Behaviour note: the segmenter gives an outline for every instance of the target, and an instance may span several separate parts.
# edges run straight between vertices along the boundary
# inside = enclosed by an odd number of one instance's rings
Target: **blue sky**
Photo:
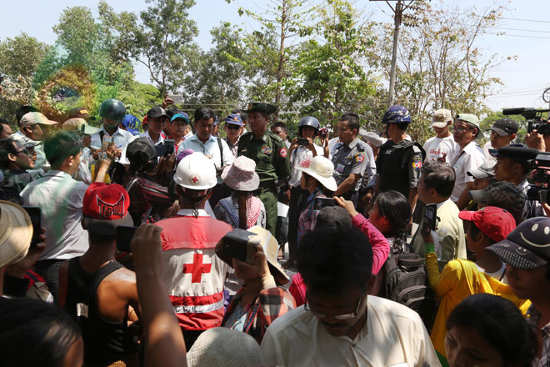
[[[506,10],[503,19],[499,22],[497,31],[507,33],[501,37],[493,34],[486,35],[481,39],[479,45],[489,55],[497,54],[497,60],[513,57],[518,59],[501,62],[492,72],[492,76],[501,78],[504,83],[496,95],[490,97],[485,101],[493,109],[518,106],[541,107],[546,106],[541,97],[543,89],[550,86],[548,67],[550,58],[550,15],[550,0],[511,0],[501,1],[445,0],[445,4],[451,7],[486,6],[497,3],[506,5]],[[74,0],[70,1],[52,0],[5,1],[2,5],[3,20],[0,24],[0,39],[17,35],[23,31],[43,42],[52,43],[56,37],[52,30],[62,10],[67,7],[80,5],[87,6],[96,12],[98,0]],[[197,0],[197,5],[191,9],[191,17],[196,20],[200,32],[197,41],[202,48],[208,49],[211,41],[209,30],[223,21],[229,21],[249,30],[256,26],[237,14],[238,6],[245,6],[259,10],[266,2],[262,0],[234,0],[230,5],[224,0]],[[355,4],[364,14],[379,20],[391,20],[391,15],[386,4],[382,2],[370,2],[366,0],[356,0]],[[110,5],[117,11],[127,10],[138,11],[146,7],[145,0],[109,0]],[[147,82],[147,75],[144,70],[137,68],[136,73],[139,80]]]

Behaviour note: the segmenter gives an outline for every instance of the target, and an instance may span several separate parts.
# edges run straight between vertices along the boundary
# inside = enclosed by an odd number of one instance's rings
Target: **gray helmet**
[[[106,118],[110,120],[119,122],[123,119],[126,114],[126,109],[124,105],[121,101],[114,99],[108,99],[103,101],[100,107],[99,113],[101,117]]]
[[[314,117],[310,116],[305,116],[307,117],[303,117],[299,122],[299,129],[300,129],[305,126],[309,126],[312,127],[318,132],[320,128],[320,124],[318,120]]]

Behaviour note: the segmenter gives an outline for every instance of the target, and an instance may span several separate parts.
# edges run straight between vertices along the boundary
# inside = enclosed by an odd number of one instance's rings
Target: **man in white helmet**
[[[220,239],[228,232],[232,230],[231,226],[210,216],[205,210],[205,205],[212,193],[212,188],[217,185],[216,170],[213,161],[201,153],[196,152],[180,160],[174,175],[175,189],[179,202],[180,209],[175,217],[159,221],[155,224],[163,229],[161,235],[165,271],[163,275],[177,317],[184,334],[187,351],[204,330],[221,326],[224,313],[223,287],[229,266],[215,255],[215,248]]]

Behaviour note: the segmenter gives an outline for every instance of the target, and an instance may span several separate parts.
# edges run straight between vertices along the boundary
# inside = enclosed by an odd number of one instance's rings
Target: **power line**
[[[532,36],[527,35],[511,34],[501,33],[487,32],[486,34],[508,37],[522,38],[533,39],[550,39],[550,37],[546,37]]]
[[[502,17],[499,19],[511,20],[529,22],[542,23],[546,23],[550,24],[550,21],[539,20],[522,18],[516,18]]]
[[[550,30],[536,30],[524,29],[516,28],[500,27],[496,27],[499,29],[505,30],[520,31],[524,32],[541,33],[550,33]]]

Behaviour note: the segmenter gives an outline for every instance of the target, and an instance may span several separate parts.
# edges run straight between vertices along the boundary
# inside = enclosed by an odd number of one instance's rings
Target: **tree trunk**
[[[403,8],[403,4],[401,0],[399,0],[396,6],[394,16],[394,31],[393,40],[392,59],[390,75],[389,94],[389,105],[393,104],[394,97],[395,81],[396,73],[397,53],[397,49],[399,37],[400,28],[402,20]]]
[[[279,107],[282,91],[281,92],[282,87],[281,85],[284,74],[285,52],[286,26],[287,18],[288,14],[288,2],[291,0],[282,0],[281,28],[280,38],[279,61],[277,71],[277,78],[276,93],[275,104]],[[279,111],[278,109],[274,117],[276,122],[278,118]]]

